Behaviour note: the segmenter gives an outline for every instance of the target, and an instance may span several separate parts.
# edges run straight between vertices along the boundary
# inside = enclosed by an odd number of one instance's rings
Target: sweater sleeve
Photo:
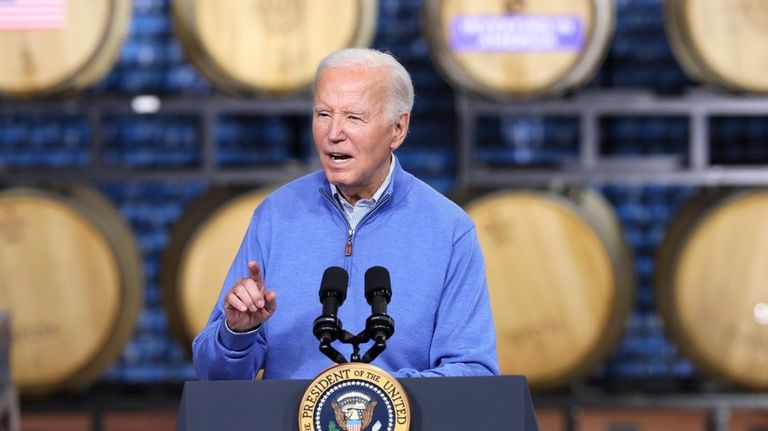
[[[257,231],[257,211],[252,218],[242,243],[228,272],[218,299],[205,328],[197,335],[192,344],[193,364],[199,380],[222,380],[253,379],[258,371],[263,366],[267,343],[264,328],[268,323],[267,321],[257,329],[246,333],[234,333],[226,325],[223,303],[224,296],[239,279],[248,276],[248,261],[254,260],[258,262],[265,276],[266,270]]]
[[[462,234],[454,243],[450,265],[448,267],[442,295],[437,312],[435,328],[430,349],[430,361],[432,368],[424,370],[402,369],[395,373],[396,377],[478,376],[489,375],[499,375],[494,324],[490,305],[485,273],[484,261],[474,227]]]

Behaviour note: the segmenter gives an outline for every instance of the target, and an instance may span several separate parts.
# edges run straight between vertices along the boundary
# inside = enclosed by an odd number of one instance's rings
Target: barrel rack
[[[745,185],[768,184],[768,165],[754,165],[746,167],[724,167],[711,164],[708,144],[710,135],[708,119],[713,116],[768,116],[768,98],[751,96],[730,96],[703,90],[692,91],[681,95],[666,96],[643,90],[585,90],[572,97],[527,103],[504,103],[477,99],[463,94],[457,94],[456,107],[458,118],[458,160],[457,187],[520,185],[545,185],[553,183],[582,183],[592,181],[635,183],[649,182],[684,185]],[[500,115],[578,118],[580,132],[579,155],[575,163],[560,167],[544,168],[495,169],[472,164],[475,141],[476,124],[479,117]],[[610,158],[600,155],[600,119],[607,117],[639,117],[644,116],[674,116],[687,118],[689,123],[688,163],[684,165],[682,161],[670,156]]]
[[[720,166],[712,164],[710,158],[710,118],[714,116],[768,116],[768,99],[754,96],[731,96],[704,90],[696,90],[680,95],[662,95],[647,91],[619,90],[586,90],[570,97],[529,103],[505,103],[478,99],[465,94],[457,94],[456,107],[458,115],[458,150],[457,187],[461,189],[519,186],[544,186],[564,184],[621,182],[641,185],[645,183],[699,186],[752,186],[768,184],[768,165]],[[576,119],[579,125],[579,152],[575,162],[555,167],[491,167],[473,162],[477,143],[478,118],[499,116],[542,117],[564,117]],[[585,390],[577,384],[565,395],[547,393],[533,396],[537,406],[563,412],[567,431],[575,431],[580,412],[590,409],[630,409],[693,410],[707,413],[711,431],[725,431],[729,429],[733,410],[768,412],[768,396],[763,394],[713,389],[699,392],[677,392],[647,393],[640,389],[612,394],[591,388]],[[607,157],[600,153],[601,137],[600,120],[604,118],[639,117],[673,116],[687,119],[689,131],[686,157],[656,156]]]
[[[593,181],[635,183],[651,182],[684,185],[768,185],[768,164],[743,166],[718,166],[710,163],[708,142],[710,134],[708,119],[713,116],[768,116],[768,98],[752,96],[732,96],[705,90],[690,91],[681,95],[662,95],[644,90],[586,90],[571,97],[523,103],[499,102],[480,99],[456,92],[457,132],[457,189],[476,186],[543,185],[554,183],[581,183]],[[202,97],[172,97],[139,96],[155,98],[159,106],[147,114],[133,108],[137,98],[114,97],[26,102],[0,102],[0,115],[66,114],[87,116],[91,134],[88,165],[75,168],[31,168],[0,165],[0,180],[19,180],[61,178],[106,181],[206,180],[222,184],[237,183],[249,184],[286,181],[319,166],[315,159],[303,166],[260,166],[256,169],[223,168],[216,165],[214,158],[217,144],[213,132],[219,116],[224,114],[309,116],[312,101],[306,96],[273,100],[239,99],[224,96]],[[476,143],[475,133],[478,118],[502,115],[529,117],[565,117],[579,119],[579,159],[567,165],[542,168],[492,168],[473,164],[472,158]],[[105,114],[132,114],[140,115],[177,114],[198,116],[201,126],[201,166],[186,168],[129,168],[102,164],[104,143],[100,124]],[[622,117],[667,116],[686,117],[689,123],[688,163],[671,156],[606,157],[600,154],[600,118]]]
[[[221,115],[236,114],[257,116],[280,115],[309,116],[311,111],[311,100],[307,97],[290,98],[270,100],[246,100],[220,96],[208,97],[178,97],[136,96],[138,97],[100,97],[57,101],[5,102],[0,103],[0,115],[83,115],[87,118],[90,135],[88,163],[84,166],[71,168],[53,168],[0,166],[0,181],[10,182],[61,179],[91,181],[179,181],[202,180],[220,184],[256,184],[285,182],[307,172],[312,166],[281,165],[259,166],[255,168],[224,168],[217,166],[215,161],[216,141],[213,133]],[[167,114],[196,116],[201,126],[200,153],[200,166],[175,168],[142,168],[103,164],[104,143],[101,123],[106,114],[129,114],[144,115]],[[147,101],[155,107],[148,111],[136,107]]]
[[[483,100],[456,92],[455,103],[457,118],[457,189],[475,187],[534,186],[575,183],[616,182],[643,184],[647,182],[684,185],[768,185],[768,164],[744,166],[720,166],[711,164],[709,150],[710,131],[708,119],[714,116],[768,116],[768,98],[728,95],[700,89],[677,95],[663,95],[645,90],[586,90],[564,98],[522,103]],[[296,164],[261,166],[250,168],[223,168],[214,162],[217,145],[214,132],[219,117],[228,114],[310,116],[311,98],[304,96],[274,100],[238,99],[228,97],[140,96],[154,98],[159,106],[147,113],[133,108],[137,98],[113,97],[25,102],[0,102],[0,115],[9,116],[45,114],[84,115],[88,120],[90,130],[89,161],[85,166],[70,168],[0,166],[0,183],[61,180],[104,181],[179,181],[200,180],[218,184],[263,184],[287,181],[320,166],[315,158]],[[201,124],[200,165],[188,168],[140,168],[106,165],[102,162],[104,145],[100,124],[106,114],[135,114],[139,115],[178,114],[197,116]],[[550,167],[514,167],[494,168],[473,163],[478,117],[503,116],[577,118],[579,125],[579,155],[573,164]],[[573,387],[565,392],[533,394],[537,408],[556,409],[565,412],[567,431],[573,431],[579,410],[588,408],[685,409],[708,412],[711,431],[727,431],[733,410],[753,410],[768,412],[768,394],[716,390],[693,393],[648,394],[642,391],[611,394],[591,388],[584,390]],[[628,160],[600,155],[600,118],[622,117],[671,116],[688,118],[689,126],[687,163],[676,158],[635,156]]]
[[[714,116],[768,116],[768,97],[726,95],[703,89],[695,89],[683,94],[663,95],[645,90],[585,90],[571,96],[540,101],[515,103],[482,99],[457,91],[455,101],[457,116],[457,159],[456,186],[459,190],[493,188],[516,186],[535,187],[580,183],[584,184],[617,182],[641,185],[647,183],[698,186],[755,186],[768,184],[768,163],[745,166],[720,166],[712,164],[710,158],[710,118]],[[686,410],[706,412],[710,431],[726,431],[730,428],[732,412],[736,410],[768,412],[768,395],[721,389],[717,386],[699,391],[648,393],[641,389],[611,393],[575,382],[567,392],[533,394],[537,409],[543,408],[563,412],[566,431],[575,431],[580,412],[591,409]],[[500,116],[523,117],[563,117],[576,119],[579,126],[578,157],[568,165],[540,167],[515,166],[493,167],[474,162],[474,155],[477,145],[477,126],[479,118]],[[676,156],[606,156],[601,154],[600,120],[604,118],[647,117],[685,117],[688,122],[687,162]]]
[[[11,329],[11,314],[6,310],[0,310],[0,430],[15,431],[19,430],[19,404],[17,391],[10,377],[10,355]]]

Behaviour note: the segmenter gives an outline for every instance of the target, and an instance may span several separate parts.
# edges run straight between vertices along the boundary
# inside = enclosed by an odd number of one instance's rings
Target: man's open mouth
[[[331,159],[335,161],[342,161],[347,160],[352,158],[351,156],[347,154],[337,153],[330,153],[328,154]]]

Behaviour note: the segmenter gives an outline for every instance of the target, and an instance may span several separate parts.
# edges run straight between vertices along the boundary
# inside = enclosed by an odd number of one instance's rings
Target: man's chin
[[[335,185],[343,185],[348,184],[350,179],[350,175],[347,171],[336,168],[330,167],[324,167],[324,171],[325,175],[329,182],[333,183]]]
[[[328,181],[339,189],[346,189],[349,187],[349,183],[344,181],[332,180],[330,180]]]

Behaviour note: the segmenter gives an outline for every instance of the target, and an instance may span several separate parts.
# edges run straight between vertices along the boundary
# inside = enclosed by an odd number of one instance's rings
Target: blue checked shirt
[[[395,157],[393,153],[388,175],[382,184],[370,199],[361,199],[356,202],[354,206],[347,201],[339,192],[335,185],[330,184],[331,193],[340,204],[352,230],[355,230],[360,221],[375,205],[390,183],[395,164]]]

